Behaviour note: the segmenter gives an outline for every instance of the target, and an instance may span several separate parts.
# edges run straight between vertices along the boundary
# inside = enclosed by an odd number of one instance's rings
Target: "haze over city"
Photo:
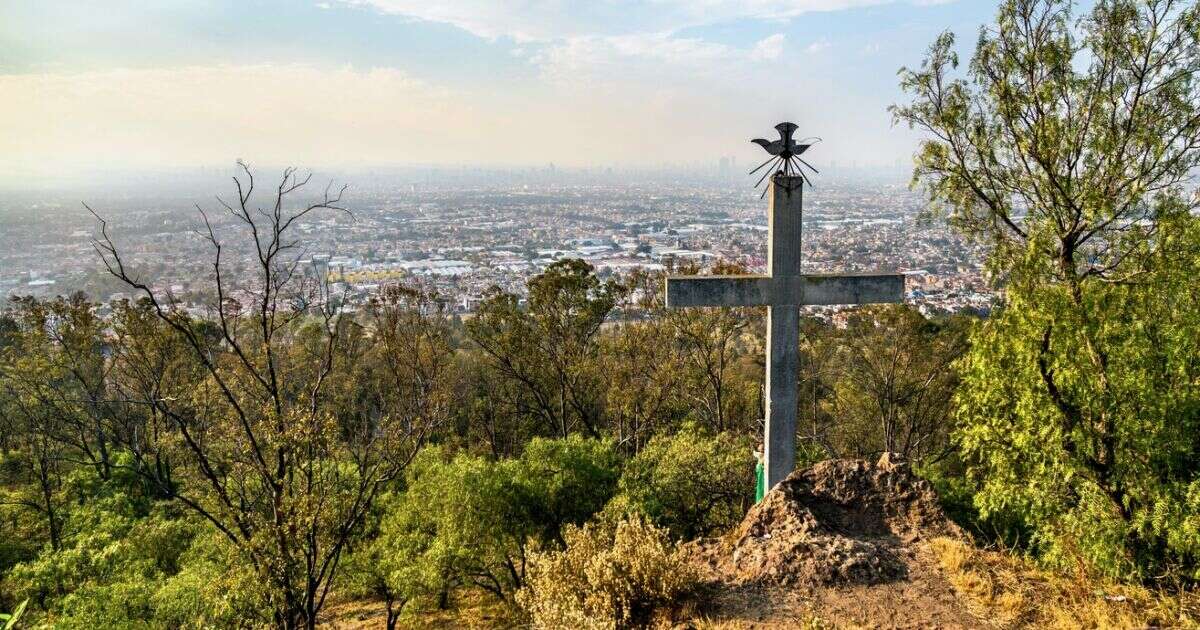
[[[314,174],[314,186],[348,185],[344,201],[352,217],[310,217],[301,223],[310,256],[353,304],[364,304],[388,281],[419,282],[439,291],[455,312],[470,313],[492,285],[523,294],[528,279],[563,258],[583,258],[605,275],[726,261],[760,272],[765,267],[766,215],[749,171],[766,157],[750,138],[777,136],[772,126],[784,119],[798,123],[797,137],[821,138],[804,157],[817,169],[806,215],[805,257],[811,271],[899,270],[909,274],[909,297],[928,313],[988,308],[992,296],[982,275],[980,250],[940,226],[917,222],[923,198],[905,189],[917,136],[892,122],[888,106],[903,100],[896,73],[902,65],[918,66],[929,43],[947,28],[971,37],[992,11],[979,3],[918,0],[652,1],[505,4],[457,0],[432,4],[399,0],[272,2],[120,3],[101,7],[49,2],[0,8],[0,34],[8,52],[0,62],[0,185],[11,191],[0,207],[0,295],[84,293],[101,303],[132,296],[105,276],[91,244],[99,226],[83,202],[110,221],[115,235],[137,248],[133,260],[156,288],[173,293],[199,314],[211,298],[199,290],[208,277],[200,207],[224,224],[215,195],[229,196],[242,159],[263,180],[291,164]]]
[[[816,165],[896,166],[909,160],[915,135],[893,125],[886,108],[900,99],[895,72],[903,65],[918,66],[925,47],[944,29],[956,30],[967,45],[994,9],[986,3],[909,0],[660,1],[495,3],[455,0],[437,3],[379,0],[305,2],[273,0],[246,4],[230,2],[7,3],[0,10],[0,90],[0,184],[12,187],[106,181],[118,175],[229,166],[237,157],[254,164],[294,164],[323,169],[407,165],[622,167],[709,164],[726,155],[748,166],[758,150],[747,142],[784,118],[800,123],[800,133],[825,139],[812,158]]]

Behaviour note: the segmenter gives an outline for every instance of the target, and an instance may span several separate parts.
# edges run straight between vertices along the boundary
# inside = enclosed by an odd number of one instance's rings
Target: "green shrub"
[[[32,616],[37,623],[49,623],[58,628],[88,628],[237,627],[270,620],[259,615],[265,606],[261,584],[221,536],[197,519],[182,516],[174,503],[153,504],[137,494],[135,487],[120,480],[100,481],[90,471],[80,470],[67,477],[69,493],[89,499],[68,503],[64,515],[63,545],[57,552],[46,545],[35,558],[16,564],[4,579],[5,591],[30,599]]]
[[[530,555],[526,585],[517,595],[517,600],[539,628],[625,628],[646,626],[656,611],[692,591],[699,581],[695,570],[671,543],[666,529],[656,527],[638,516],[619,521],[613,528],[595,524],[578,527],[569,525],[564,530],[565,550],[536,552]]]
[[[1046,562],[1063,568],[1081,566],[1115,577],[1175,574],[1188,580],[1200,580],[1200,486],[1195,477],[1200,456],[1200,391],[1195,384],[1200,381],[1200,310],[1192,274],[1165,273],[1148,276],[1144,285],[1092,286],[1082,290],[1083,316],[1066,289],[1051,287],[1025,291],[1009,290],[1007,308],[977,328],[971,352],[960,363],[964,383],[958,394],[958,443],[978,490],[973,500],[983,518],[1015,520],[1031,531],[1033,550]]]
[[[530,518],[542,528],[540,536],[543,540],[560,539],[560,531],[564,524],[582,524],[600,510],[615,494],[621,471],[621,460],[611,441],[587,439],[576,435],[563,439],[548,439],[536,438],[529,443],[520,457],[509,465],[514,481],[530,501]]]
[[[688,425],[675,435],[657,436],[627,464],[618,484],[620,495],[608,511],[619,514],[637,512],[645,515],[657,524],[668,528],[673,536],[687,540],[723,531],[739,522],[753,499],[754,485],[754,458],[750,439],[729,434],[707,435],[693,425]]]
[[[268,590],[260,577],[256,575],[250,566],[222,536],[213,530],[205,529],[203,535],[197,535],[178,561],[181,568],[177,573],[163,578],[152,595],[151,602],[155,627],[178,628],[239,628],[268,626],[271,622]]]
[[[388,568],[364,566],[370,558],[359,558],[358,587],[403,602],[423,595],[440,594],[460,584],[478,587],[506,600],[523,584],[529,541],[557,545],[563,525],[583,523],[612,499],[620,472],[620,460],[611,441],[591,440],[574,436],[559,440],[533,439],[519,458],[498,462],[462,453],[450,458],[442,448],[432,447],[422,451],[407,472],[406,490],[383,515],[377,547],[364,549],[362,555],[388,558]]]

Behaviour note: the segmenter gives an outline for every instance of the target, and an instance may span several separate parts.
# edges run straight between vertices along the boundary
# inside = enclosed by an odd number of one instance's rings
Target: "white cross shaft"
[[[795,464],[795,432],[798,397],[799,345],[799,307],[806,305],[859,304],[903,301],[904,279],[902,274],[805,275],[801,273],[802,180],[800,176],[772,176],[769,220],[768,275],[668,277],[666,298],[668,307],[717,306],[768,306],[766,433],[764,443],[766,466],[766,489],[771,489],[793,471]]]

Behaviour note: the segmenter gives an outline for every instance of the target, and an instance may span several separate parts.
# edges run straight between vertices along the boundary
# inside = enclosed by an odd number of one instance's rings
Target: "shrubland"
[[[383,601],[388,627],[445,609],[466,592],[543,626],[627,627],[668,614],[694,583],[675,548],[680,541],[721,534],[740,519],[752,498],[753,446],[760,433],[764,314],[756,309],[664,309],[661,273],[603,274],[578,259],[557,262],[529,281],[525,298],[496,288],[464,324],[420,280],[381,289],[365,308],[352,312],[305,260],[297,226],[322,213],[343,212],[339,194],[310,195],[292,170],[264,198],[247,168],[220,217],[202,215],[201,235],[213,252],[206,309],[191,309],[142,280],[121,242],[101,221],[96,246],[106,270],[134,297],[99,305],[82,296],[11,299],[0,321],[0,611],[26,607],[21,624],[50,627],[315,627],[333,604],[357,598]],[[1002,555],[947,540],[935,546],[955,588],[1001,622],[1051,624],[1073,616],[1098,626],[1187,620],[1200,570],[1200,292],[1200,209],[1192,176],[1200,165],[1200,6],[1169,0],[1100,0],[1085,12],[1062,0],[1005,0],[962,71],[952,34],[935,41],[923,65],[900,72],[910,102],[893,109],[896,119],[925,133],[914,173],[937,215],[989,247],[987,266],[1000,298],[988,316],[926,316],[906,305],[867,307],[836,319],[804,319],[797,447],[803,461],[898,453],[940,489],[953,514],[981,542],[1004,546]],[[230,249],[249,253],[250,266],[230,263]],[[1122,600],[1088,600],[1097,589]],[[707,272],[741,271],[725,263]]]

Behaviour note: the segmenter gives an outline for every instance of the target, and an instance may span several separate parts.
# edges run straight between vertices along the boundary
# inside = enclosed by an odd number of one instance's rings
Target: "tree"
[[[9,421],[11,433],[8,438],[20,451],[20,457],[38,488],[37,496],[24,496],[7,500],[35,510],[45,517],[49,541],[53,549],[60,549],[63,525],[59,507],[61,480],[73,461],[87,461],[101,478],[109,478],[112,473],[108,419],[110,415],[107,394],[106,364],[102,354],[101,322],[90,303],[78,296],[42,301],[31,297],[14,299],[12,308],[13,322],[6,346],[0,353],[0,409]]]
[[[205,325],[167,295],[140,280],[100,219],[101,237],[93,243],[108,271],[141,297],[119,317],[117,334],[128,343],[118,345],[114,359],[123,373],[139,375],[135,386],[126,390],[128,406],[146,409],[143,426],[129,435],[125,446],[136,458],[132,470],[210,523],[254,570],[267,592],[277,627],[315,627],[347,544],[383,486],[401,473],[427,435],[428,423],[391,410],[347,419],[335,403],[330,384],[345,377],[367,347],[360,325],[343,317],[323,278],[305,267],[303,247],[292,235],[297,226],[316,211],[341,211],[342,190],[327,189],[313,200],[297,205],[294,200],[310,180],[288,168],[268,197],[268,207],[257,206],[253,173],[242,164],[234,204],[217,199],[229,215],[227,222],[215,223],[202,210],[202,237],[212,248],[213,325]],[[243,274],[231,274],[225,232],[240,228],[246,236],[243,250],[252,262]],[[179,381],[160,381],[156,375],[164,368]]]
[[[966,329],[962,320],[952,320],[942,323],[929,321],[913,308],[904,306],[864,308],[851,315],[844,331],[828,331],[824,341],[833,347],[837,357],[835,371],[828,375],[831,395],[827,402],[834,425],[829,429],[844,456],[874,458],[884,451],[900,454],[903,459],[922,464],[936,463],[950,453],[950,434],[952,427],[952,398],[959,382],[951,364],[966,351]]]
[[[736,378],[739,361],[747,356],[747,345],[758,352],[752,353],[762,358],[762,349],[747,343],[747,336],[761,344],[762,334],[750,335],[758,329],[760,317],[755,316],[755,308],[690,308],[672,310],[664,314],[674,327],[681,352],[689,368],[689,382],[686,392],[700,417],[716,433],[752,424],[761,417],[762,404],[737,385],[745,383]],[[717,263],[710,272],[715,275],[734,275],[746,272],[740,265]],[[679,269],[682,274],[694,274],[699,270],[693,266]],[[757,392],[761,385],[754,383],[750,390]]]
[[[892,109],[897,119],[930,134],[917,156],[914,180],[924,185],[935,207],[947,211],[952,225],[993,245],[988,267],[1008,284],[1002,313],[979,328],[965,364],[960,439],[982,486],[976,502],[987,513],[1013,509],[1033,525],[1038,540],[1054,557],[1078,556],[1113,574],[1135,569],[1146,575],[1168,566],[1196,570],[1194,506],[1198,424],[1194,375],[1194,340],[1198,332],[1195,300],[1185,278],[1195,278],[1197,197],[1187,190],[1189,175],[1200,163],[1200,5],[1172,0],[1102,0],[1078,20],[1073,3],[1062,0],[1008,0],[1002,4],[995,25],[982,31],[966,78],[950,77],[957,65],[953,35],[939,37],[921,68],[901,70],[901,84],[913,97],[911,104]]]
[[[995,247],[992,269],[1017,278],[1063,283],[1079,306],[1084,281],[1121,282],[1136,279],[1163,243],[1156,236],[1163,221],[1195,206],[1195,200],[1183,203],[1181,187],[1200,163],[1200,55],[1198,49],[1200,6],[1174,0],[1101,0],[1087,16],[1075,21],[1074,4],[1065,0],[1005,0],[993,27],[982,30],[966,79],[950,77],[958,65],[954,36],[947,32],[935,42],[920,70],[901,69],[901,86],[914,97],[911,104],[891,108],[896,119],[928,134],[917,155],[913,180],[924,185],[935,208],[948,212],[951,223],[970,235],[988,239]]]
[[[513,395],[508,402],[517,413],[539,418],[545,434],[565,437],[573,430],[581,430],[591,437],[600,437],[603,397],[602,378],[596,369],[599,350],[596,337],[623,289],[612,280],[602,282],[588,263],[577,259],[567,259],[552,264],[541,274],[530,280],[527,306],[523,309],[517,296],[494,288],[467,325],[468,334],[491,359],[493,369],[506,381],[518,387],[501,391]]]
[[[685,384],[680,368],[681,359],[673,324],[664,314],[661,292],[663,281],[662,274],[636,269],[625,280],[625,298],[620,306],[621,318],[602,340],[603,370],[607,377],[605,405],[610,431],[617,442],[627,453],[637,453],[656,433],[671,430],[690,410],[679,391]]]
[[[459,585],[479,588],[508,603],[524,583],[530,546],[561,546],[563,526],[582,524],[605,505],[615,492],[620,461],[612,443],[573,435],[565,439],[534,438],[520,457],[497,462],[463,453],[452,456],[444,449],[435,446],[424,449],[406,475],[406,490],[381,520],[382,554],[392,557],[395,566],[388,583],[399,600],[425,594],[444,593]]]
[[[655,524],[669,529],[673,537],[689,540],[722,532],[739,522],[753,498],[754,478],[754,460],[751,439],[747,436],[737,437],[730,433],[707,435],[694,425],[688,425],[674,435],[658,435],[640,452],[627,463],[619,483],[620,494],[607,511],[629,511],[646,516]]]
[[[369,596],[383,601],[385,608],[385,626],[387,630],[394,630],[408,603],[418,596],[436,593],[443,585],[443,576],[420,563],[425,537],[420,534],[419,524],[394,517],[399,513],[396,506],[404,501],[388,493],[378,505],[381,515],[392,515],[376,526],[372,536],[366,542],[347,557],[345,570],[342,576],[346,593],[355,596]]]

